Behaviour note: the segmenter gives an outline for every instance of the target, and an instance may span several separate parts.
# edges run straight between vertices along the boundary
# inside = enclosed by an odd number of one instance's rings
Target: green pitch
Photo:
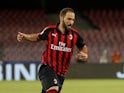
[[[77,79],[73,80],[75,79],[69,80],[71,79],[66,79],[64,83],[63,88],[61,92],[62,93],[124,93],[124,80],[114,79],[79,79],[79,80]],[[0,93],[41,93],[41,86],[39,81],[0,81]]]

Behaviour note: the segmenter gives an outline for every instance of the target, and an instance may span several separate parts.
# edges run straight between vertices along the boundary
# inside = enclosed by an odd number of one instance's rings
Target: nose
[[[70,21],[71,26],[74,22],[74,20],[72,18]]]

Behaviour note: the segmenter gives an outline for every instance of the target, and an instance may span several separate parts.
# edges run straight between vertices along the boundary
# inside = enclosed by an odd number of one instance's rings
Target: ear
[[[60,21],[63,21],[63,17],[61,15],[60,17]]]

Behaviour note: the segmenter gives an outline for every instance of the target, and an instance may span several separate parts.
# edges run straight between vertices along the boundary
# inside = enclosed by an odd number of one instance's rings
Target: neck
[[[58,29],[59,27],[60,32],[64,34],[65,32],[65,30],[63,26],[61,25],[63,24],[59,24]]]

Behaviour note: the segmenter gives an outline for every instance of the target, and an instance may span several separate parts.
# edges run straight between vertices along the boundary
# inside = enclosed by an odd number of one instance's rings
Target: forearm
[[[23,38],[29,41],[35,42],[38,41],[38,34],[24,34],[23,32]]]
[[[86,45],[78,50],[81,52],[83,52],[88,54],[88,48]]]

